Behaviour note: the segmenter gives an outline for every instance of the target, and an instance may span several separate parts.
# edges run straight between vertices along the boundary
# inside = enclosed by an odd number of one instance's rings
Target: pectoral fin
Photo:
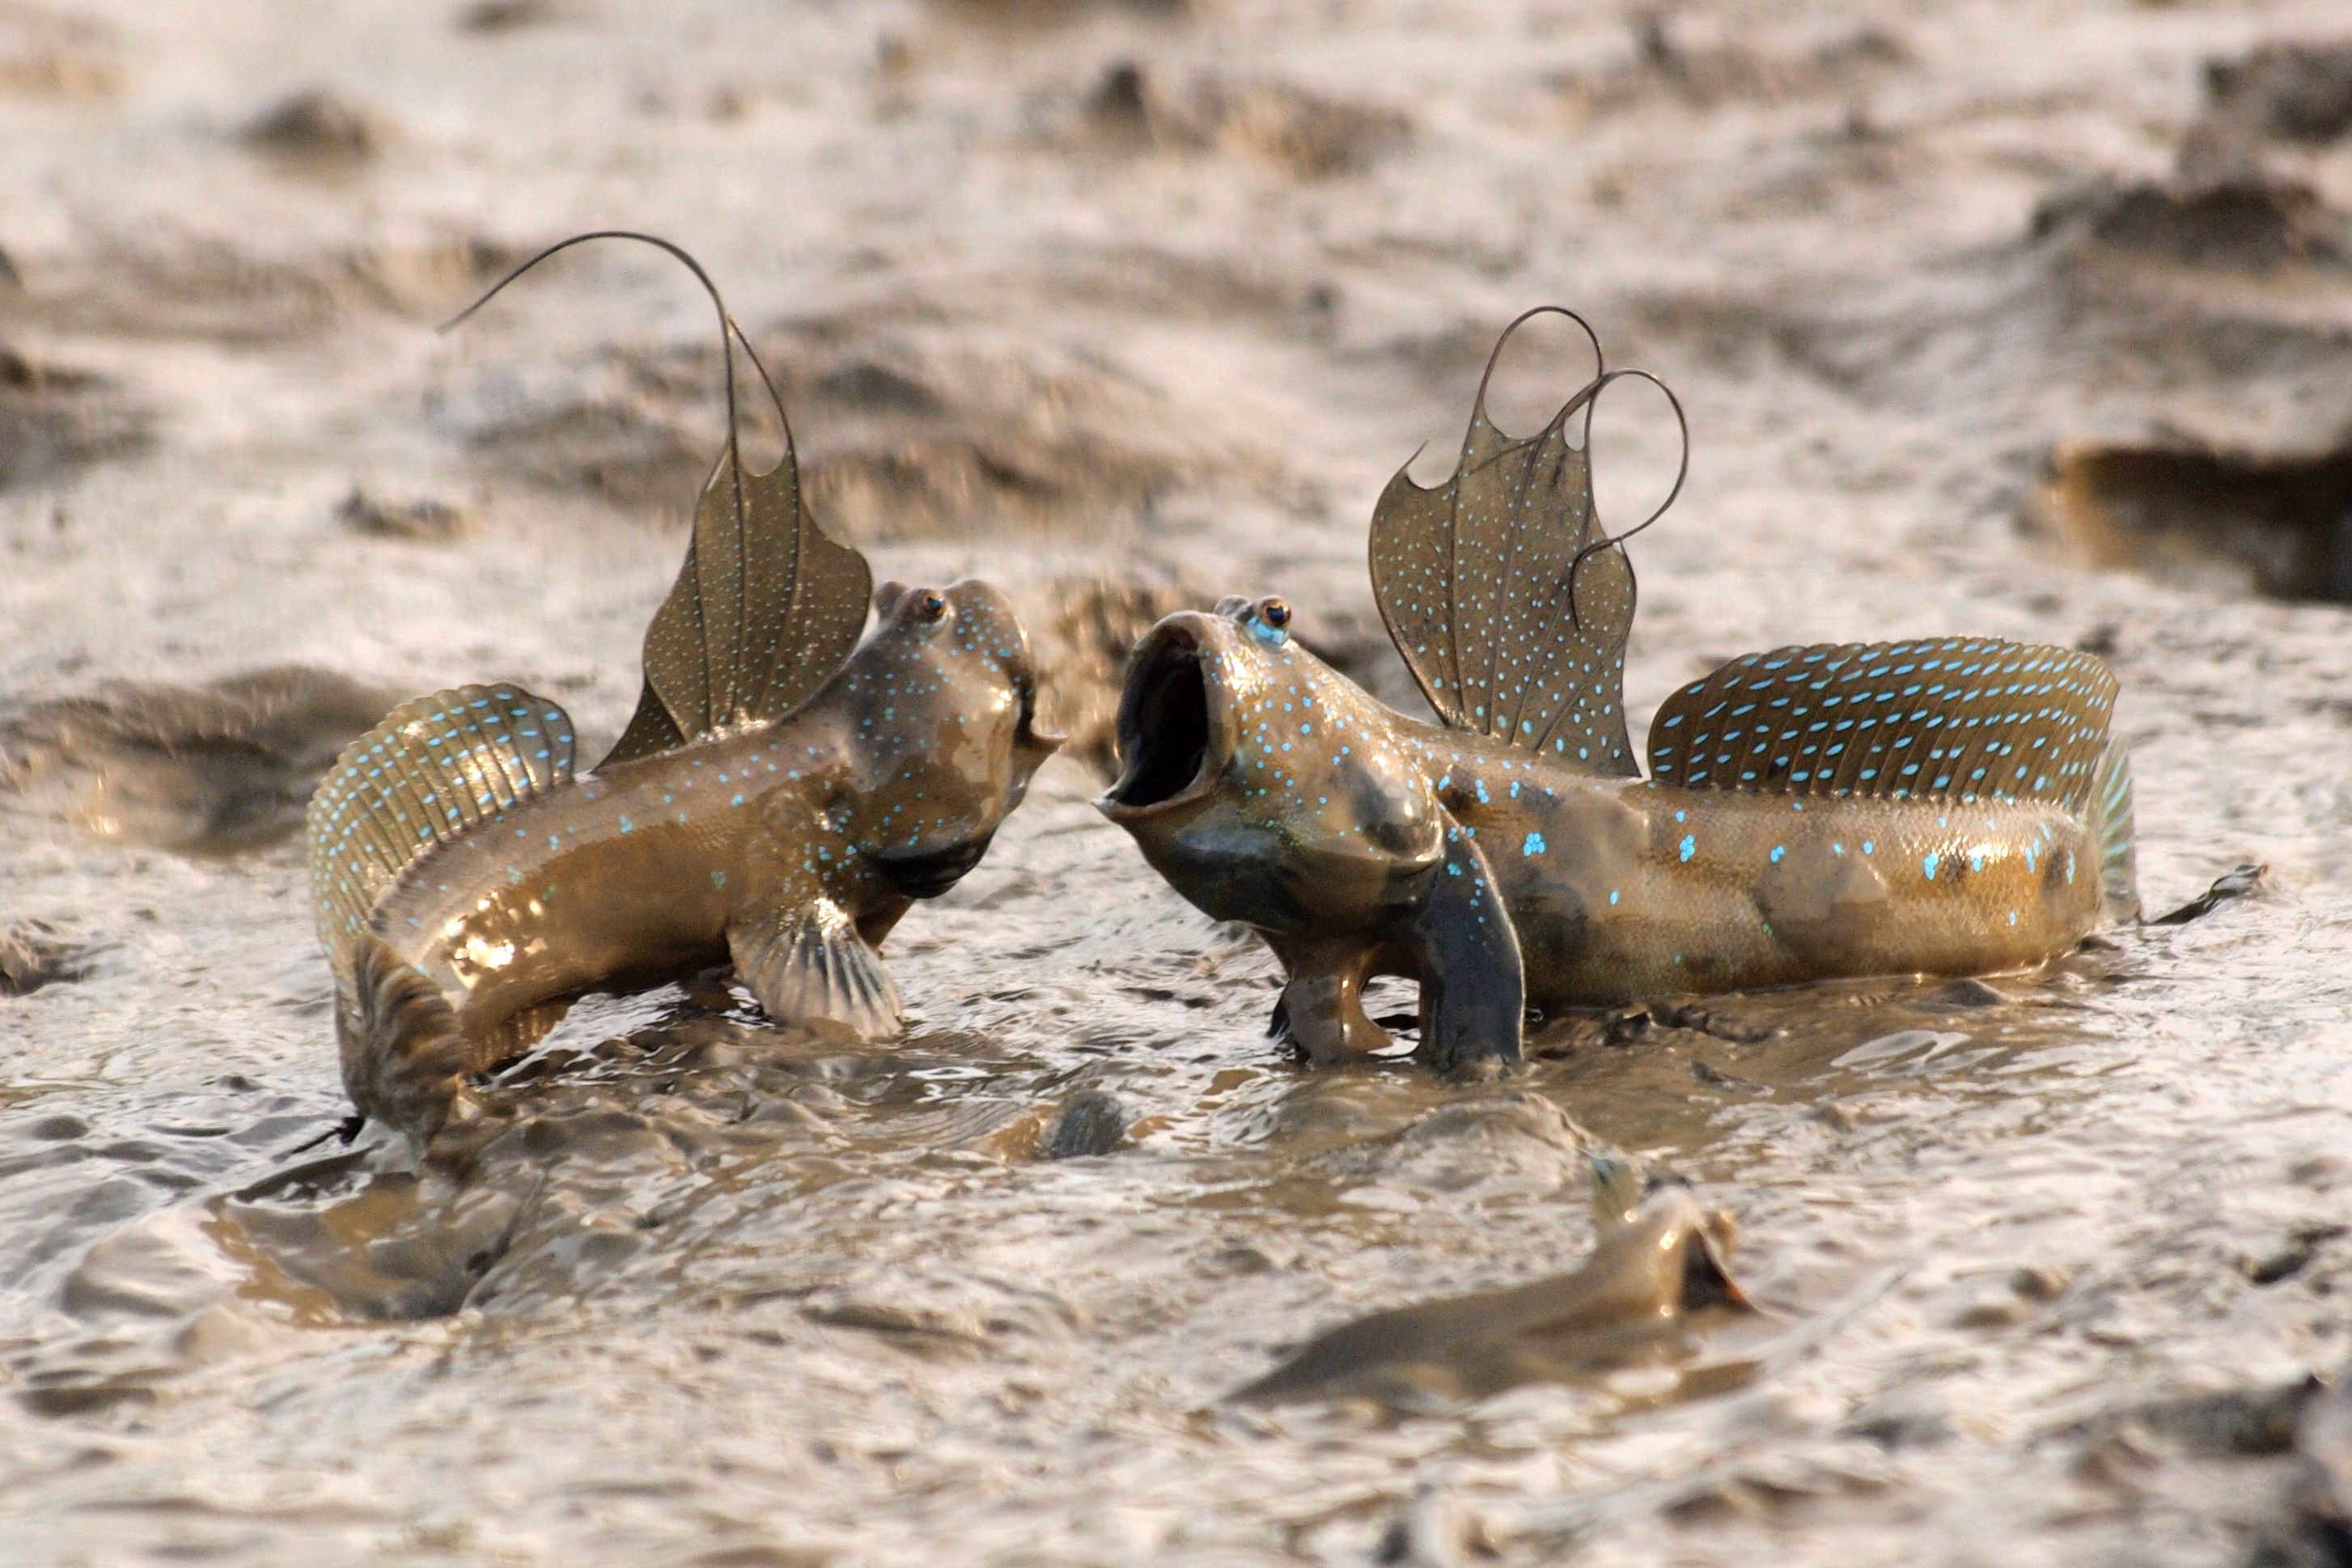
[[[1471,831],[1446,818],[1444,860],[1411,927],[1422,956],[1422,1039],[1415,1057],[1438,1071],[1455,1072],[1483,1062],[1514,1063],[1521,1059],[1521,1034],[1525,998],[1524,974],[1517,936],[1487,863]]]
[[[795,905],[779,906],[739,919],[728,931],[730,947],[738,972],[764,1010],[778,1021],[829,1020],[845,1025],[868,1039],[889,1037],[899,1029],[903,1011],[899,993],[878,955],[859,934],[855,921],[831,898],[818,897]]]

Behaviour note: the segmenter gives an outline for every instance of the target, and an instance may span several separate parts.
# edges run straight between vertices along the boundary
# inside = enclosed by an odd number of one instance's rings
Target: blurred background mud
[[[306,5],[285,0],[0,0],[0,1559],[21,1563],[2342,1563],[2352,1251],[2352,22],[2334,0],[710,0]],[[2253,897],[1989,984],[1855,984],[1554,1021],[1519,1079],[1466,1090],[1386,1068],[1307,1077],[1265,1041],[1271,961],[1188,910],[1092,812],[1125,647],[1160,613],[1231,592],[1285,594],[1306,640],[1392,701],[1412,700],[1370,607],[1364,524],[1390,474],[1444,470],[1494,333],[1538,302],[1569,303],[1683,396],[1695,436],[1688,491],[1633,549],[1643,588],[1627,691],[1633,716],[1724,657],[1779,643],[1971,630],[2095,648],[2124,679],[2149,907],[2169,908],[2241,860],[2272,867]],[[585,1005],[488,1092],[510,1115],[461,1159],[419,1173],[374,1139],[310,1146],[345,1112],[295,837],[308,780],[391,700],[464,679],[522,679],[613,736],[722,418],[707,303],[650,251],[572,252],[449,336],[431,328],[537,245],[604,225],[656,230],[700,256],[779,374],[819,516],[902,580],[985,574],[1022,604],[1072,744],[971,879],[893,938],[913,1033],[871,1050],[765,1024],[720,974]],[[1227,1404],[1315,1332],[1372,1310],[1569,1273],[1591,1248],[1589,1153],[1605,1145],[1685,1175],[1739,1223],[1748,1329],[1468,1402]],[[1628,385],[1598,418],[1603,515],[1635,521],[1672,476],[1674,423]],[[1496,414],[1524,430],[1590,373],[1579,342],[1530,331],[1497,372]]]

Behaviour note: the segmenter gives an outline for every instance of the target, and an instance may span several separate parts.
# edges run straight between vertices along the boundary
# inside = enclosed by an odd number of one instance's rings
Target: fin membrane
[[[1622,658],[1634,608],[1634,577],[1622,545],[1606,543],[1596,515],[1588,445],[1594,384],[1577,394],[1540,432],[1522,437],[1508,437],[1491,423],[1482,381],[1456,469],[1441,486],[1424,489],[1400,469],[1376,503],[1370,535],[1370,569],[1377,603],[1393,641],[1422,690],[1446,724],[1495,737],[1595,774],[1633,775],[1638,772],[1622,713]]]
[[[675,585],[648,627],[644,647],[646,683],[636,713],[604,764],[661,752],[733,723],[782,716],[814,694],[845,662],[862,634],[871,593],[871,572],[862,553],[824,535],[805,508],[788,431],[786,455],[765,475],[746,472],[731,443],[699,496],[688,554]]]
[[[308,806],[309,853],[314,910],[320,939],[340,977],[350,977],[352,954],[383,891],[425,851],[568,779],[574,762],[572,720],[560,706],[511,684],[448,689],[404,704],[343,752]]]
[[[850,917],[830,898],[821,898],[736,924],[728,931],[730,951],[740,975],[772,1018],[783,1022],[823,1018],[846,1025],[868,1039],[885,1037],[898,1031],[903,1012],[899,993],[878,955],[866,943]]]
[[[1957,800],[2047,801],[2085,812],[2098,789],[2116,681],[2099,658],[2066,648],[1986,638],[1958,638],[1784,647],[1736,659],[1668,698],[1654,720],[1649,741],[1651,777],[1659,785],[1793,795]],[[2122,768],[2124,856],[2129,858],[2128,766]]]
[[[2091,794],[2091,823],[2100,856],[2104,914],[2119,922],[2137,921],[2142,910],[2137,885],[2136,833],[2132,775],[2127,745],[2119,738],[2108,739],[2099,760]]]

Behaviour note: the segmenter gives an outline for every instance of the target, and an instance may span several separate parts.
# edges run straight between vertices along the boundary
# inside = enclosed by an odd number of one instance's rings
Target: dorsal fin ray
[[[2080,813],[2091,805],[2118,683],[2102,660],[2073,649],[1983,637],[1946,637],[1885,643],[1787,647],[1735,659],[1667,699],[1653,721],[1649,742],[1651,779],[1661,785],[1795,795],[1952,800],[2049,801]]]
[[[1559,307],[1539,307],[1515,319],[1498,339],[1481,378],[1460,458],[1446,481],[1426,489],[1400,469],[1375,506],[1370,552],[1376,600],[1394,644],[1433,707],[1449,726],[1479,731],[1585,771],[1612,776],[1637,773],[1622,711],[1622,661],[1635,606],[1635,579],[1622,543],[1670,507],[1688,469],[1687,438],[1673,492],[1640,526],[1612,537],[1601,526],[1594,504],[1590,445],[1591,412],[1601,391],[1628,375],[1657,384],[1683,419],[1672,392],[1645,371],[1608,371],[1597,335],[1580,315]],[[1574,321],[1593,342],[1596,374],[1534,435],[1513,437],[1496,427],[1486,411],[1487,388],[1501,353],[1519,326],[1543,313]]]
[[[520,274],[562,249],[596,238],[623,238],[653,245],[687,265],[709,296],[719,319],[728,428],[726,445],[698,497],[688,553],[673,588],[648,626],[644,647],[645,685],[633,720],[600,766],[659,752],[739,723],[781,717],[813,695],[845,661],[863,631],[871,595],[871,571],[861,552],[825,535],[805,507],[791,426],[774,383],[707,272],[688,252],[668,240],[634,231],[604,230],[572,237],[518,265],[443,329],[461,322]],[[784,451],[777,466],[763,475],[748,470],[740,449],[734,352],[739,344],[762,381],[779,421]]]
[[[348,974],[351,955],[384,890],[423,854],[570,778],[575,759],[573,727],[562,707],[509,682],[445,689],[404,704],[344,751],[315,792],[306,814],[314,913],[320,940],[339,974]]]

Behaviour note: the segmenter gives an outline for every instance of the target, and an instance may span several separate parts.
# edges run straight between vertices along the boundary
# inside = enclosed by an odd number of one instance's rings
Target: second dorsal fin
[[[1501,431],[1487,415],[1486,390],[1497,359],[1517,327],[1538,314],[1561,314],[1593,334],[1581,317],[1555,306],[1525,313],[1506,329],[1486,365],[1457,467],[1443,485],[1424,489],[1401,469],[1376,503],[1369,551],[1376,600],[1393,641],[1423,693],[1447,725],[1486,734],[1580,770],[1611,776],[1638,773],[1622,711],[1622,664],[1635,604],[1635,580],[1621,540],[1604,532],[1595,510],[1589,439],[1593,400],[1621,375],[1656,381],[1642,371],[1608,372],[1595,336],[1596,374],[1536,434],[1515,437]]]
[[[2080,812],[2090,804],[2106,742],[2117,682],[2101,659],[2072,649],[1982,637],[1951,637],[1890,643],[1789,647],[1737,658],[1667,699],[1653,721],[1649,747],[1653,782],[1663,785],[1794,795],[1962,800],[2047,800]],[[2128,773],[2125,773],[2123,818],[2128,835]]]
[[[728,426],[726,445],[698,498],[687,557],[674,585],[648,627],[644,647],[645,684],[635,716],[600,766],[664,752],[732,724],[782,716],[812,695],[844,664],[862,632],[871,595],[871,572],[861,552],[824,534],[805,507],[791,427],[775,384],[704,268],[683,247],[654,235],[602,229],[558,241],[517,266],[442,329],[462,322],[521,274],[557,252],[591,240],[614,238],[647,243],[681,261],[701,283],[719,316]],[[776,467],[763,475],[748,471],[740,448],[734,352],[739,343],[761,380],[776,413],[785,450]]]

